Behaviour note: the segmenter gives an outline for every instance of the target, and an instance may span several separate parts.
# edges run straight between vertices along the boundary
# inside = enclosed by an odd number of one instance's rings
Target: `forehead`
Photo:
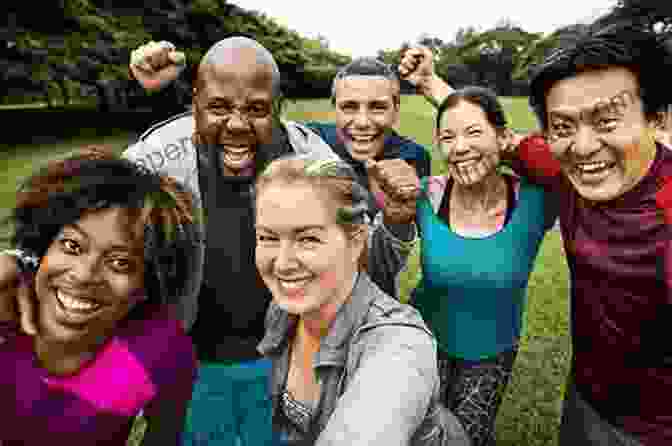
[[[546,106],[548,113],[555,111],[577,111],[590,108],[602,101],[607,101],[625,90],[638,90],[638,83],[636,75],[630,70],[624,67],[611,67],[602,69],[596,69],[580,72],[575,76],[561,80],[552,85],[546,96]]]
[[[199,69],[199,82],[201,93],[208,97],[214,96],[237,97],[255,97],[271,99],[273,92],[273,71],[270,65],[259,62],[254,52],[238,50],[225,52],[216,63],[203,63]]]
[[[381,76],[365,75],[355,75],[335,80],[335,96],[337,101],[343,101],[350,100],[361,101],[384,100],[382,101],[392,100],[396,91],[396,82]]]
[[[332,207],[335,203],[327,194],[309,184],[302,182],[289,184],[281,181],[276,181],[262,188],[257,198],[257,224],[272,229],[280,231],[292,230],[299,227],[312,226],[328,226],[336,222]],[[300,203],[300,212],[298,212],[297,203]]]
[[[459,100],[459,102],[455,105],[446,109],[441,118],[441,125],[442,129],[457,129],[477,124],[484,125],[488,124],[487,117],[482,108],[468,101],[463,100]]]
[[[130,220],[128,210],[119,208],[109,208],[107,209],[97,210],[84,213],[75,223],[88,239],[101,246],[116,245],[126,245],[130,246],[132,243],[132,225]],[[74,230],[78,233],[81,233],[72,226],[66,226],[63,231]]]

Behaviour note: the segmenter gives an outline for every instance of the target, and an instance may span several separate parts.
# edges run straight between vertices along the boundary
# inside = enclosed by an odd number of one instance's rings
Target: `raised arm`
[[[147,95],[155,109],[161,110],[164,114],[168,111],[178,112],[183,111],[191,104],[191,84],[188,73],[185,54],[177,50],[173,44],[167,41],[157,42],[151,41],[133,50],[129,64],[129,76],[138,82],[138,88],[143,90],[143,94]]]
[[[418,92],[423,95],[426,99],[436,107],[450,94],[455,90],[439,77],[434,70],[432,51],[428,48],[423,46],[416,46],[408,49],[404,52],[398,69],[402,79],[406,80],[417,88]]]

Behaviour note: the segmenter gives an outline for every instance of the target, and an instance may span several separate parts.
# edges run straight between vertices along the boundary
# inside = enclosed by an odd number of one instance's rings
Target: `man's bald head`
[[[273,95],[276,96],[280,94],[280,73],[277,64],[272,55],[266,48],[256,41],[247,37],[237,36],[221,40],[213,45],[206,53],[201,60],[198,71],[197,86],[202,80],[203,74],[209,68],[213,68],[219,65],[228,65],[237,63],[254,64],[268,68],[272,77]]]

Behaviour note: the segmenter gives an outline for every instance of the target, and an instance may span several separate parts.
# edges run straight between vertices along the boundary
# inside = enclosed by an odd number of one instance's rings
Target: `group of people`
[[[518,351],[528,278],[544,236],[559,216],[571,282],[572,359],[560,429],[560,445],[662,445],[672,443],[672,411],[665,402],[672,393],[672,353],[664,340],[672,313],[672,184],[672,151],[662,142],[671,96],[660,73],[672,68],[672,56],[656,34],[635,24],[615,24],[591,31],[557,49],[533,72],[530,101],[542,130],[525,136],[512,133],[497,95],[483,87],[452,88],[436,75],[428,48],[407,49],[396,71],[436,105],[435,153],[445,163],[447,175],[431,176],[429,150],[396,133],[400,110],[399,79],[394,69],[372,58],[357,59],[342,69],[332,82],[336,124],[283,120],[279,70],[270,52],[248,37],[228,37],[210,48],[197,67],[191,109],[151,128],[120,156],[100,148],[88,148],[49,163],[22,183],[11,215],[12,247],[0,258],[0,360],[17,365],[0,374],[0,400],[0,445],[28,445],[61,440],[67,444],[124,444],[138,414],[147,420],[142,444],[227,445],[495,445],[494,421]],[[182,72],[184,58],[167,42],[142,46],[131,57],[130,72],[146,90],[168,89]],[[407,305],[398,301],[398,277],[417,242],[421,249],[422,278]]]

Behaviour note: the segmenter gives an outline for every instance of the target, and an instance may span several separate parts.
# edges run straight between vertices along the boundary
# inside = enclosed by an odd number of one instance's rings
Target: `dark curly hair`
[[[143,166],[124,159],[103,147],[89,147],[63,158],[51,161],[20,183],[17,193],[16,205],[5,222],[11,225],[10,244],[41,260],[64,226],[74,223],[88,212],[115,207],[124,209],[125,227],[132,242],[144,248],[146,303],[174,303],[182,295],[190,270],[189,261],[193,258],[199,237],[193,212],[191,194],[171,178],[152,172]],[[135,309],[129,317],[136,314]]]

